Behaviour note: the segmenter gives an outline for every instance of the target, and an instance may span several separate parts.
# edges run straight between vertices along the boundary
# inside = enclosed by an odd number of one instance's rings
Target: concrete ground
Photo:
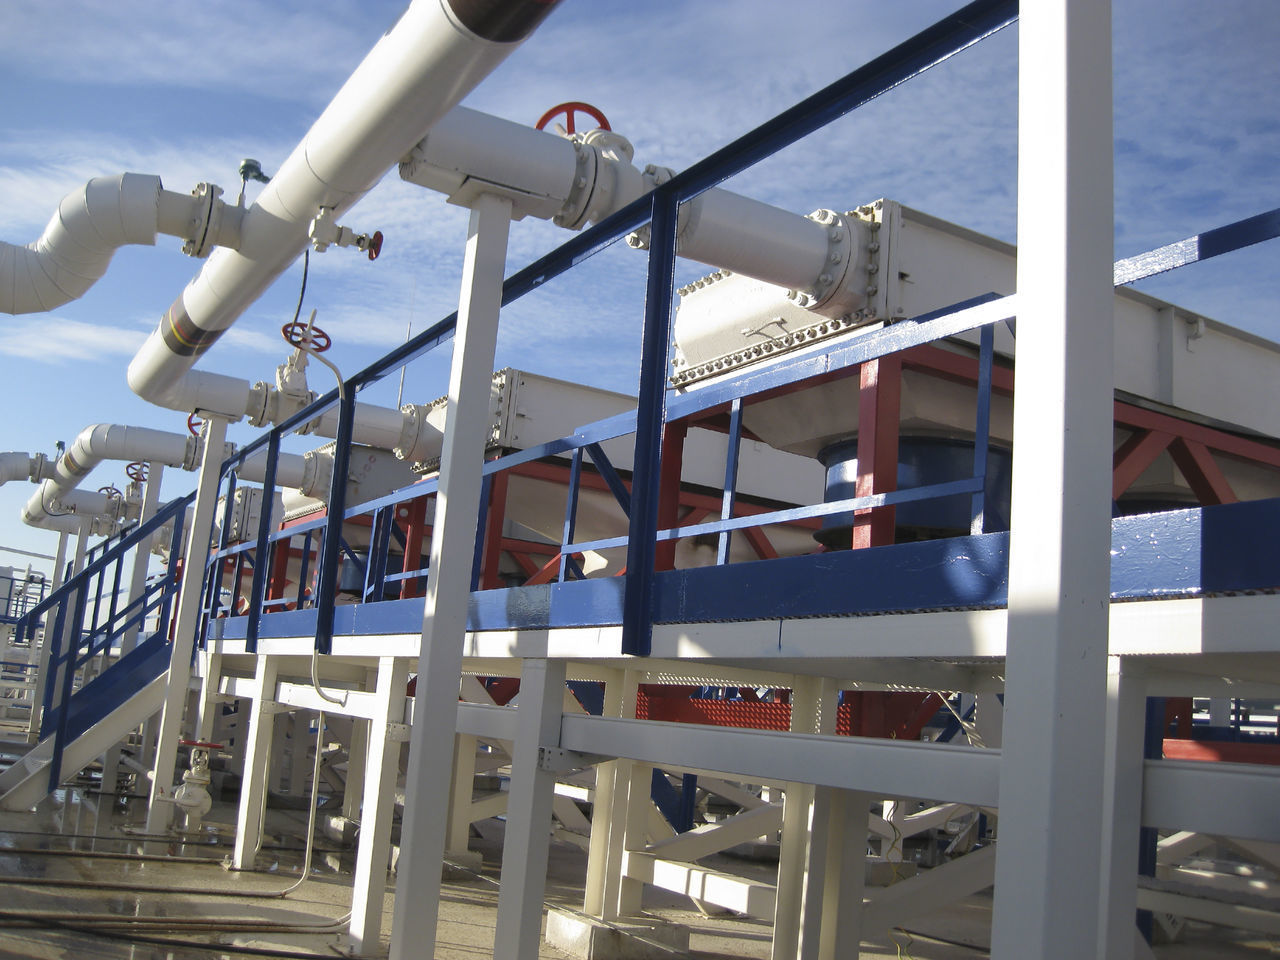
[[[199,843],[162,843],[169,860],[130,859],[144,849],[136,833],[146,815],[140,801],[119,802],[80,789],[61,792],[31,813],[0,813],[0,958],[128,958],[132,960],[177,960],[244,957],[330,957],[348,954],[340,920],[349,908],[351,852],[321,838],[308,882],[284,899],[278,895],[299,878],[307,811],[270,808],[259,873],[231,873],[221,863],[229,854],[235,811],[229,804],[216,804]],[[483,876],[445,883],[436,960],[473,960],[491,955],[502,831],[500,822],[490,821],[472,845],[484,856]],[[864,945],[862,957],[923,960],[971,960],[988,956],[991,896],[979,894],[911,925],[909,930]],[[691,929],[690,956],[704,960],[741,960],[770,957],[770,924],[728,915],[704,917],[686,898],[650,890],[644,906],[649,913]],[[1194,924],[1180,943],[1156,948],[1159,960],[1246,960],[1280,955],[1280,941]],[[579,908],[586,856],[574,846],[554,844],[546,898],[551,905]],[[563,960],[567,955],[543,943],[541,960]],[[389,934],[393,886],[387,889],[384,936]]]

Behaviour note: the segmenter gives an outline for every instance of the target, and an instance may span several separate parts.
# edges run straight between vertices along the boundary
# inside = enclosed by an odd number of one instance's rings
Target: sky
[[[234,199],[240,159],[253,156],[272,174],[404,5],[400,0],[232,0],[199,6],[144,0],[53,0],[0,8],[0,239],[21,245],[36,239],[63,196],[93,177],[129,171],[160,176],[168,189],[186,192],[201,180],[217,183]],[[577,99],[595,104],[636,148],[636,161],[682,169],[957,8],[953,0],[885,4],[864,0],[663,0],[642,4],[608,0],[565,0],[538,32],[463,101],[468,106],[529,125],[554,104]],[[1274,0],[1114,0],[1116,259],[1280,206],[1280,20]],[[1016,25],[987,40],[735,178],[728,188],[802,214],[824,206],[844,210],[883,196],[1010,242],[1016,238]],[[0,420],[0,451],[46,452],[96,422],[184,431],[185,415],[154,407],[132,394],[124,378],[129,359],[201,265],[181,253],[178,241],[162,236],[155,247],[123,247],[108,273],[83,298],[44,315],[0,316],[0,358],[10,412]],[[387,242],[377,263],[337,247],[311,258],[305,306],[335,341],[328,356],[348,375],[456,308],[468,213],[392,172],[343,219],[358,231],[382,230]],[[496,363],[628,393],[637,382],[645,257],[617,244],[504,312]],[[1276,241],[1141,284],[1147,292],[1270,339],[1280,339]],[[301,276],[301,257],[200,362],[198,368],[268,382],[288,352],[277,331],[293,317]],[[23,526],[17,514],[34,487],[16,482],[0,487],[0,546],[52,554],[57,535]],[[512,272],[570,236],[551,224],[526,219],[513,225],[507,266]],[[444,393],[447,348],[408,369],[403,400],[424,403]],[[97,468],[83,486],[125,485],[123,463]],[[397,403],[398,381],[392,377],[361,396],[389,406]],[[191,490],[195,477],[170,469],[163,490],[167,498]],[[312,364],[311,386],[322,392],[333,386],[330,373]],[[240,423],[228,437],[247,443],[257,432]],[[24,566],[29,558],[0,551],[0,565]],[[692,264],[681,268],[682,281],[706,271]]]

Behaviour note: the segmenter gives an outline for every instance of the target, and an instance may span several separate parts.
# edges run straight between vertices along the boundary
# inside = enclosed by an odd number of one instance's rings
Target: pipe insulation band
[[[425,136],[432,125],[511,53],[518,43],[489,40],[486,35],[522,39],[556,4],[531,0],[414,0],[391,29],[378,41],[241,219],[238,249],[218,248],[187,287],[131,362],[128,375],[130,387],[144,399],[171,407],[169,393],[196,361],[288,267],[307,244],[310,224],[323,207],[340,217]]]
[[[528,37],[560,0],[447,0],[449,8],[460,23],[480,38],[495,42],[516,42]]]
[[[127,244],[155,245],[157,231],[157,214],[161,184],[159,177],[128,173],[112,177],[94,178],[64,198],[39,239],[25,248],[0,241],[0,311],[15,314],[49,311],[83,295],[105,272],[117,248]]]

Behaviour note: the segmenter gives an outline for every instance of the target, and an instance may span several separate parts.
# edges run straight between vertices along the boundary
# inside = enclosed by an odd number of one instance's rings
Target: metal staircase
[[[41,653],[39,742],[0,776],[0,807],[13,811],[28,808],[58,788],[65,778],[76,774],[146,721],[162,706],[171,656],[167,627],[179,580],[174,562],[165,573],[134,590],[122,590],[127,568],[145,560],[155,534],[170,526],[170,558],[178,557],[190,496],[169,503],[147,522],[107,545],[82,571],[22,617],[17,625],[18,637],[36,643],[42,634],[45,649]]]

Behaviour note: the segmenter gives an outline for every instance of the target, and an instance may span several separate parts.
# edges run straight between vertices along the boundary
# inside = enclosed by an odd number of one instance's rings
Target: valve
[[[197,412],[192,412],[187,419],[187,426],[190,433],[199,439],[204,422]]]
[[[308,352],[321,353],[328,351],[332,344],[332,340],[326,332],[307,323],[293,321],[282,326],[281,333],[287,343],[296,348],[305,348]]]
[[[113,485],[108,485],[98,488],[98,492],[112,499],[123,499],[123,492]]]
[[[125,469],[126,476],[131,480],[140,483],[146,481],[148,477],[148,466],[145,462],[137,461],[128,463]]]
[[[319,214],[310,222],[309,235],[314,249],[318,252],[323,252],[332,244],[344,247],[355,247],[362,252],[366,252],[370,260],[376,260],[381,252],[383,244],[383,235],[380,230],[370,234],[358,234],[350,228],[338,224],[334,218],[334,211],[332,207],[321,207]]]
[[[539,130],[545,130],[548,124],[556,117],[561,115],[565,116],[565,125],[557,124],[555,129],[565,136],[572,136],[576,131],[575,116],[580,113],[590,116],[597,124],[597,129],[612,130],[611,126],[602,111],[593,105],[578,101],[571,101],[556,105],[547,111],[534,126]]]
[[[184,818],[182,832],[190,833],[198,831],[202,820],[212,807],[212,799],[208,791],[211,780],[209,765],[209,750],[220,749],[223,745],[199,741],[181,740],[181,744],[190,747],[189,769],[183,773],[183,782],[174,793],[172,800],[182,813]]]

